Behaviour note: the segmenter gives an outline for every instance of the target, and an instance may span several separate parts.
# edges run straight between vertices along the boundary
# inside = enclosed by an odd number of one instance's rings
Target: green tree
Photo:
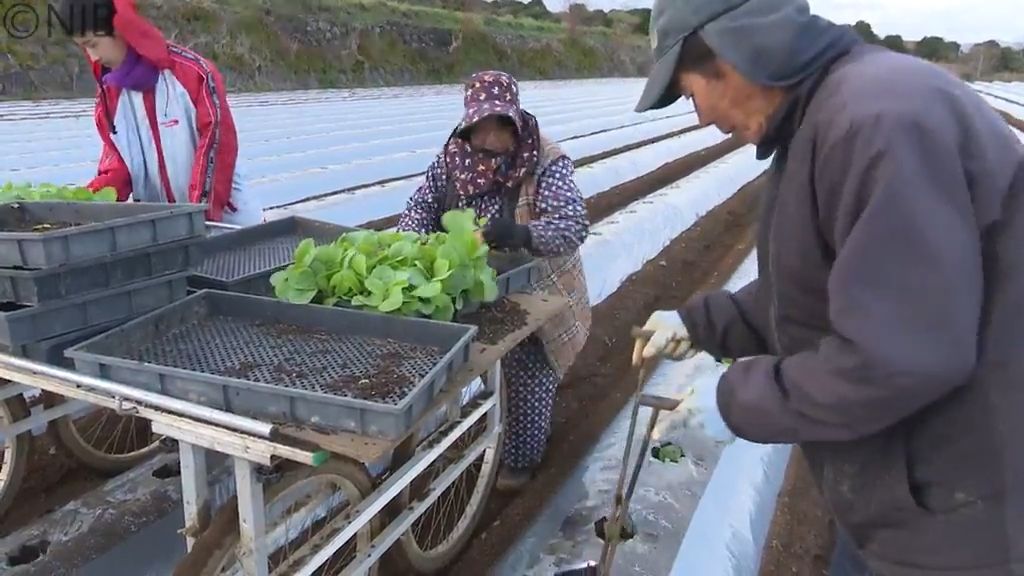
[[[887,35],[881,40],[881,44],[893,51],[901,53],[907,53],[908,51],[904,39],[899,35]]]
[[[642,35],[648,35],[649,31],[649,24],[651,16],[651,9],[647,8],[630,9],[628,13],[636,17],[637,21],[635,32]]]
[[[1020,73],[1024,72],[1024,51],[1019,51],[1015,50],[1011,47],[1002,47],[999,53],[995,66],[995,71],[999,72]]]
[[[916,45],[914,53],[918,57],[935,62],[949,62],[955,60],[959,54],[960,45],[954,42],[947,42],[943,38],[935,36],[926,36]]]
[[[880,40],[876,33],[873,30],[871,24],[865,21],[861,20],[853,24],[853,29],[861,36],[864,41],[873,44],[879,44]]]

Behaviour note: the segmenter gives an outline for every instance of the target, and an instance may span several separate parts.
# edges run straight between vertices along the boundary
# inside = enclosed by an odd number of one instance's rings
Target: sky
[[[1024,0],[809,0],[812,12],[842,24],[851,24],[860,19],[868,21],[879,35],[900,34],[907,40],[918,40],[925,35],[935,35],[963,43],[974,43],[993,39],[1006,42],[1024,42]],[[590,8],[650,7],[652,0],[584,0]],[[549,7],[560,8],[565,0],[544,0]]]

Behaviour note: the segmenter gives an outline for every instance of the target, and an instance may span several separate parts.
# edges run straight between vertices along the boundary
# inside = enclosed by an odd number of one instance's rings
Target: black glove
[[[490,247],[501,250],[510,250],[529,249],[531,242],[530,228],[526,225],[518,224],[514,220],[501,218],[489,220],[483,231],[483,238]]]

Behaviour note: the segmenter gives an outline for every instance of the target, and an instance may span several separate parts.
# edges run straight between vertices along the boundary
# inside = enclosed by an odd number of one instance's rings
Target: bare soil
[[[741,147],[742,143],[735,138],[730,138],[714,146],[694,152],[674,161],[669,162],[650,173],[585,199],[589,218],[592,223],[599,221],[632,202],[641,198],[665,186],[688,176],[697,170],[706,166]],[[361,228],[383,230],[396,226],[400,215],[396,214],[365,222],[357,226]],[[680,132],[686,132],[694,128],[691,127]],[[585,165],[582,161],[579,166]]]
[[[485,345],[495,345],[508,335],[526,325],[527,315],[518,303],[504,298],[490,305],[484,305],[476,312],[468,314],[460,319],[460,323],[475,325],[479,329],[474,340]]]
[[[658,190],[690,175],[700,169],[739,149],[744,144],[734,137],[731,137],[711,147],[697,151],[663,165],[654,171],[589,198],[586,201],[588,216],[591,222],[597,222],[613,214],[624,206],[649,194],[654,190]]]
[[[831,554],[835,540],[835,529],[829,512],[811,476],[805,459],[799,449],[794,449],[787,471],[763,554],[760,576],[827,576]]]
[[[1010,126],[1020,131],[1024,131],[1024,120],[1019,119],[1012,115],[1004,111],[998,110],[997,111]]]
[[[49,433],[33,438],[25,480],[18,494],[16,501],[0,520],[0,538],[5,537],[39,517],[51,512],[94,489],[105,481],[106,477],[79,464]]]
[[[708,213],[623,284],[615,293],[594,308],[592,329],[588,342],[561,385],[556,398],[550,441],[543,463],[534,480],[515,495],[492,493],[475,537],[458,561],[447,572],[450,576],[486,574],[544,507],[547,502],[626,403],[633,388],[630,362],[632,343],[630,329],[643,323],[654,310],[680,308],[694,293],[723,284],[749,253],[754,243],[757,197],[765,181],[759,178],[746,186],[732,198]]]

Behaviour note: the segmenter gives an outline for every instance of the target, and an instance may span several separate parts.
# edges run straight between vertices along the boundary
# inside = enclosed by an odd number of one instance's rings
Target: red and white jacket
[[[238,143],[235,125],[227,100],[222,76],[213,64],[189,49],[166,41],[160,31],[136,12],[133,0],[115,0],[115,28],[121,37],[145,59],[157,66],[161,74],[155,88],[141,92],[102,85],[103,68],[99,62],[91,62],[99,87],[94,117],[103,145],[97,176],[88,184],[93,191],[110,185],[117,190],[119,201],[208,203],[207,220],[245,226],[262,222],[262,208],[247,192],[237,167]]]

